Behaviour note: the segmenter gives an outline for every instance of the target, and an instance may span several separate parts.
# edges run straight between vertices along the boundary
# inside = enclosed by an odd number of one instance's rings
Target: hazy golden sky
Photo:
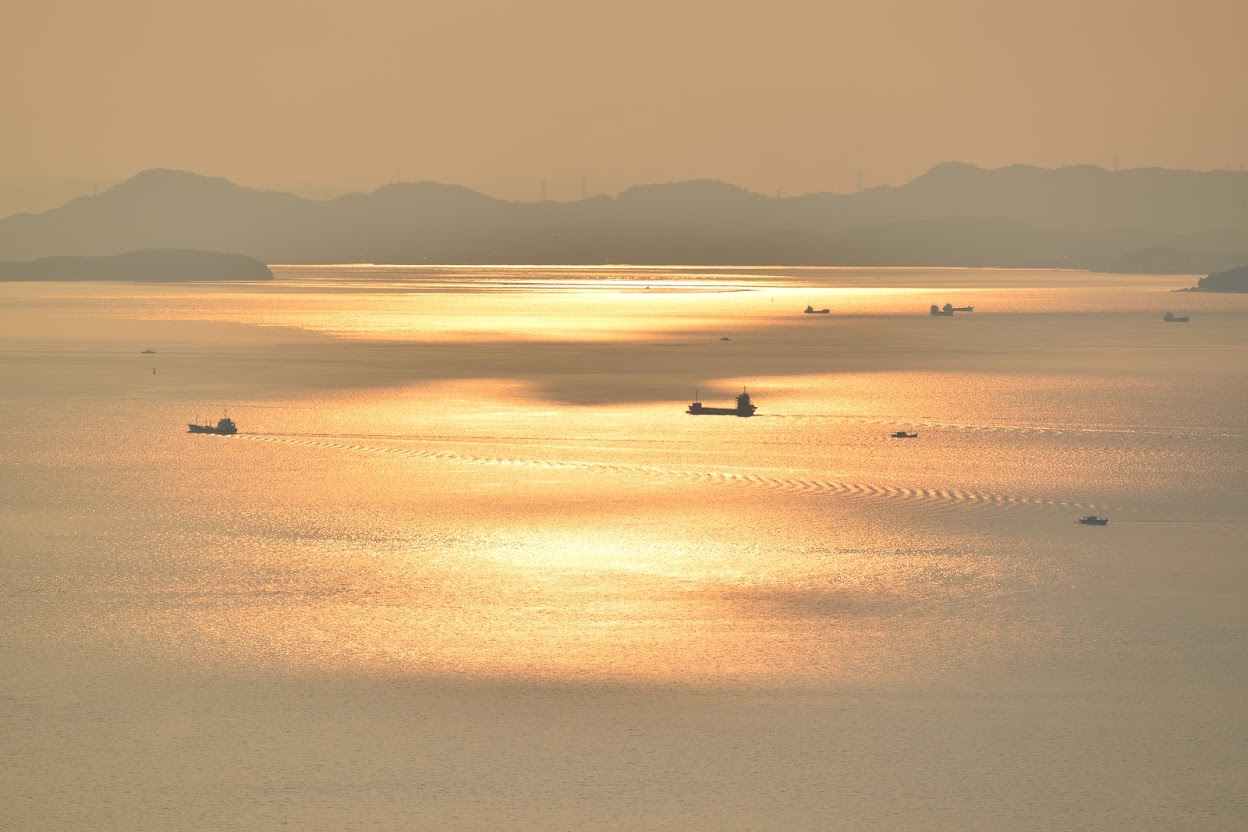
[[[19,0],[6,3],[0,35],[0,179],[22,176],[124,177],[151,166],[188,169],[260,187],[370,189],[395,178],[447,180],[510,199],[536,199],[544,177],[550,198],[575,199],[586,176],[591,192],[615,192],[634,184],[711,176],[769,193],[852,189],[859,168],[866,184],[899,184],[944,160],[992,166],[1023,162],[1049,166],[1083,163],[1190,168],[1237,167],[1248,158],[1248,2],[1244,0],[948,0],[895,0],[735,2],[731,0],[461,0],[457,2],[274,0],[179,2],[172,0]]]

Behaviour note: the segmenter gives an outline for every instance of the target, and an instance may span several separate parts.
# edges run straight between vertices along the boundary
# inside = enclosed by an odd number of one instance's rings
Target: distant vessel
[[[748,393],[743,389],[742,393],[737,395],[735,408],[704,407],[695,393],[695,401],[690,404],[687,410],[687,414],[694,415],[730,415],[742,417],[752,416],[756,410],[756,406],[752,404]]]
[[[141,354],[155,354],[157,350],[150,348],[141,351]]]
[[[192,423],[188,424],[188,433],[203,434],[232,435],[237,433],[237,428],[235,423],[228,416],[224,416],[215,425]]]
[[[898,431],[890,435],[890,438],[917,438],[919,434],[915,433],[908,433],[903,430],[902,431]]]
[[[1190,316],[1186,315],[1182,316],[1176,316],[1171,312],[1167,311],[1163,316],[1163,322],[1189,322]]]
[[[804,314],[830,314],[830,310],[827,308],[817,310],[812,307],[808,305],[804,310]]]
[[[1108,518],[1098,517],[1097,515],[1093,514],[1078,519],[1077,523],[1085,525],[1104,526],[1108,524]]]
[[[731,340],[728,336],[724,336],[719,339],[721,341],[729,341]]]
[[[973,312],[973,306],[953,307],[951,303],[947,303],[942,307],[932,304],[930,308],[930,314],[933,316],[951,316],[956,312]]]

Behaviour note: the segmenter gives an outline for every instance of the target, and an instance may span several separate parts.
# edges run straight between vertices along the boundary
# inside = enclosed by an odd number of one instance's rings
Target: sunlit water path
[[[1248,640],[1248,297],[1172,293],[1195,278],[997,270],[290,267],[267,285],[0,284],[0,556],[3,566],[0,726],[15,752],[0,773],[0,827],[19,829],[482,829],[1238,829],[1246,815]],[[760,408],[752,419],[687,416],[687,403],[727,404],[745,386]],[[234,437],[188,435],[186,422],[217,419],[227,407],[241,431]],[[975,312],[933,319],[928,305],[974,304]],[[1192,315],[1188,325],[1162,324],[1167,309]],[[1110,517],[1104,528],[1076,524],[1088,512]]]

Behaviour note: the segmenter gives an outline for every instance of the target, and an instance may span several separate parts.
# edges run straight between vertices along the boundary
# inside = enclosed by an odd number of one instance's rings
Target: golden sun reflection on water
[[[1011,629],[991,607],[991,599],[1034,585],[1036,573],[992,551],[915,541],[904,530],[905,522],[926,516],[939,527],[940,503],[896,495],[892,506],[865,487],[828,481],[855,467],[843,459],[794,458],[789,437],[810,432],[803,419],[695,420],[666,404],[571,409],[552,406],[529,387],[506,380],[442,384],[339,401],[331,431],[317,408],[240,412],[244,435],[194,444],[198,462],[233,467],[231,503],[272,507],[248,519],[260,536],[222,537],[213,511],[205,520],[205,535],[160,555],[195,572],[154,595],[132,637],[157,640],[170,654],[230,665],[269,665],[296,671],[658,681],[698,684],[748,680],[784,684],[906,676],[1002,646]],[[864,462],[885,451],[876,425],[849,421],[819,427]],[[818,386],[810,380],[757,379],[772,410],[789,409]],[[951,631],[938,609],[976,597],[977,615]],[[901,469],[873,463],[879,483],[904,477]],[[194,571],[204,549],[223,553],[208,572]],[[422,412],[413,402],[438,401],[436,412]]]
[[[95,578],[109,600],[69,614],[83,630],[176,660],[321,672],[353,670],[406,674],[645,679],[692,683],[744,678],[780,683],[918,676],[1046,656],[1055,631],[1079,626],[1069,607],[1058,551],[1084,553],[1090,539],[1070,521],[1088,510],[1113,509],[1116,519],[1164,517],[1188,470],[1208,471],[1201,511],[1226,512],[1236,492],[1219,462],[1227,409],[1193,412],[1182,403],[1221,382],[1191,375],[1191,355],[1225,353],[1224,336],[1185,329],[1196,341],[1177,353],[1128,309],[1153,303],[1156,285],[1146,281],[1121,305],[1119,280],[1054,296],[1031,287],[989,289],[973,274],[954,300],[986,298],[988,313],[939,321],[924,314],[931,289],[900,286],[812,286],[735,276],[723,292],[684,278],[654,277],[654,289],[610,282],[512,291],[478,282],[467,292],[428,280],[406,293],[313,280],[291,287],[52,287],[49,319],[100,306],[138,331],[149,322],[221,321],[236,328],[177,332],[156,376],[105,351],[48,352],[65,390],[102,378],[113,396],[102,411],[60,395],[45,374],[18,367],[26,386],[47,385],[55,416],[34,421],[25,433],[52,432],[47,448],[94,472],[146,472],[83,476],[79,533],[116,535]],[[180,427],[207,401],[229,403],[242,432],[237,438],[186,437]],[[760,409],[755,418],[691,418],[683,412],[695,389],[708,404],[726,404],[747,385]],[[48,585],[76,598],[80,562]],[[1035,592],[1047,599],[1023,617],[1010,607]],[[1088,299],[1115,311],[1087,324]],[[900,427],[921,433],[913,445],[887,438]],[[806,303],[836,308],[827,318],[802,315]],[[260,323],[268,338],[231,342]],[[1046,304],[1070,314],[1032,315]],[[82,431],[116,439],[83,443]]]
[[[1164,292],[1182,280],[1128,276],[1103,278],[1101,284],[1068,289],[1055,306],[1053,293],[1025,271],[959,270],[955,281],[928,288],[933,273],[902,269],[720,270],[703,273],[696,269],[498,267],[451,269],[443,267],[275,267],[275,283],[231,284],[225,292],[193,285],[140,286],[85,284],[46,289],[67,302],[92,305],[92,314],[127,320],[228,322],[263,327],[288,327],[341,339],[466,345],[487,340],[522,342],[599,343],[745,334],[762,326],[830,327],[849,319],[923,317],[929,304],[952,300],[996,313],[1077,312],[1111,297],[1115,303],[1140,303],[1139,283],[1151,281]],[[800,314],[807,305],[833,310],[828,318]],[[849,285],[826,285],[817,279],[830,276]],[[1064,278],[1077,287],[1078,272]],[[1118,284],[1138,290],[1125,293]]]

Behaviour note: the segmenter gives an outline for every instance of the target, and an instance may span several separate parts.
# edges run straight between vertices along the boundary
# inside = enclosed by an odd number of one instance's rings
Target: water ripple
[[[605,461],[481,456],[450,451],[392,447],[333,441],[330,435],[304,436],[241,433],[231,438],[254,442],[380,454],[405,458],[473,465],[570,471],[589,471],[611,474],[628,473],[671,478],[691,482],[763,489],[776,492],[812,495],[834,495],[858,499],[903,501],[952,506],[1047,507],[1097,511],[1137,511],[1075,500],[949,487],[917,487],[888,483],[849,482],[829,479],[717,470],[699,470]]]

